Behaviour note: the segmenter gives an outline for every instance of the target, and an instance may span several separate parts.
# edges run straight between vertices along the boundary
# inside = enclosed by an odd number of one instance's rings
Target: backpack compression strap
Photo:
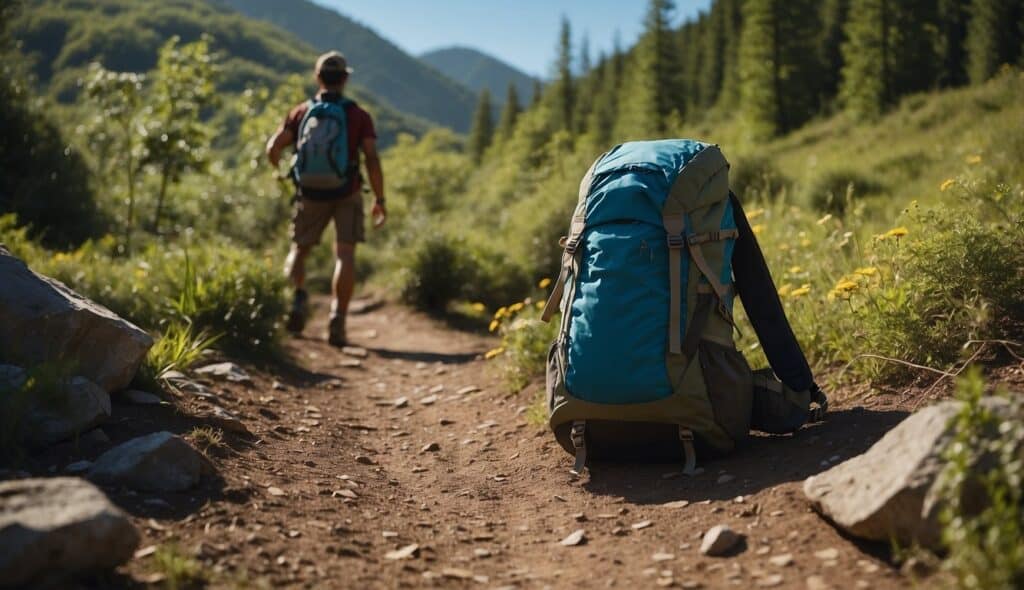
[[[552,287],[551,293],[543,309],[541,319],[545,322],[549,322],[555,311],[559,307],[564,291],[569,272],[586,228],[586,212],[585,203],[591,187],[595,170],[599,162],[603,159],[603,155],[597,158],[582,179],[579,189],[577,212],[572,218],[569,235],[565,239],[560,272]]]

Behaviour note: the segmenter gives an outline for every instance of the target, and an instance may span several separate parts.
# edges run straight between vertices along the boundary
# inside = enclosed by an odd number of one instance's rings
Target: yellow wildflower
[[[823,225],[832,219],[833,215],[830,213],[825,215],[818,220],[816,221],[817,225]]]
[[[545,302],[541,301],[537,301],[535,305],[536,309],[541,310],[545,307]]]
[[[755,224],[751,229],[754,234],[757,235],[761,234],[763,232],[764,228],[763,224]]]
[[[499,347],[494,349],[487,351],[484,356],[485,360],[490,360],[500,355],[505,352],[505,347]]]
[[[811,289],[810,284],[804,284],[799,288],[792,291],[789,295],[792,298],[796,298],[804,296],[810,293]]]
[[[793,285],[788,283],[784,283],[778,290],[778,295],[781,297],[786,297],[793,289]]]
[[[541,290],[546,289],[551,285],[552,281],[550,278],[543,278],[538,284],[538,288],[543,289]]]
[[[495,312],[494,317],[496,319],[500,319],[504,317],[507,313],[508,312],[508,308],[504,306],[502,306]]]
[[[803,272],[803,270],[800,266],[796,265],[789,268],[788,271],[789,274],[799,274]]]
[[[499,320],[495,319],[490,322],[489,329],[490,332],[495,332],[500,327],[501,323]]]
[[[801,247],[805,248],[809,247],[812,243],[810,239],[805,238],[801,240],[800,245]]]
[[[480,302],[476,302],[471,305],[472,310],[479,313],[482,312],[486,311],[486,305]]]
[[[951,178],[944,181],[940,186],[940,191],[945,192],[955,184],[955,180]]]
[[[516,313],[520,311],[524,308],[524,304],[521,302],[517,302],[509,307],[509,314]]]
[[[835,286],[833,290],[838,293],[842,293],[855,291],[859,289],[859,284],[856,282],[846,278],[839,281]]]
[[[875,267],[862,267],[855,270],[853,274],[868,277],[873,276],[878,274],[878,269]]]
[[[981,155],[974,154],[976,155],[971,155],[965,158],[966,163],[971,165],[975,165],[981,163],[982,159]]]
[[[756,219],[761,216],[765,213],[765,208],[757,208],[747,212],[746,216],[748,220]]]
[[[893,237],[897,239],[908,235],[909,231],[906,227],[902,226],[891,229],[882,236],[886,238]]]

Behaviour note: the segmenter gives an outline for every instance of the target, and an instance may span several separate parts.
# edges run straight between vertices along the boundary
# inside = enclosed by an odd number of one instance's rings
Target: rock
[[[418,556],[420,548],[418,544],[410,544],[399,549],[387,552],[385,555],[385,559],[392,560],[403,560],[412,558]]]
[[[675,559],[675,555],[670,553],[664,553],[658,552],[660,553],[655,553],[652,557],[653,561],[658,562],[671,561]]]
[[[440,450],[440,446],[437,442],[432,442],[425,445],[421,448],[421,453],[430,452],[436,452]]]
[[[126,515],[111,504],[104,494],[93,485],[79,478],[52,478],[48,479],[29,479],[0,483],[0,583],[5,586],[33,586],[32,582],[44,577],[52,584],[57,579],[66,579],[83,573],[110,570],[131,559],[141,537]]]
[[[565,546],[576,546],[584,544],[586,542],[585,529],[578,529],[567,536],[560,541],[560,545]]]
[[[723,485],[732,482],[735,478],[735,476],[728,474],[723,474],[716,479],[716,484]]]
[[[236,383],[248,384],[252,384],[252,380],[248,373],[237,364],[229,362],[223,362],[204,366],[194,371],[196,374]]]
[[[353,346],[346,346],[342,348],[342,353],[346,355],[362,359],[368,358],[368,352],[365,348]]]
[[[835,560],[839,558],[839,553],[837,549],[833,547],[830,547],[825,549],[819,550],[814,552],[815,557],[821,560],[828,561]]]
[[[763,587],[768,588],[780,586],[784,581],[783,576],[778,574],[771,574],[758,578],[755,584],[759,587]]]
[[[105,308],[77,294],[58,281],[36,274],[4,248],[0,247],[0,335],[0,358],[22,366],[33,366],[50,361],[72,362],[79,373],[109,392],[127,388],[154,341],[149,334]]]
[[[159,405],[164,401],[158,396],[151,393],[138,390],[126,390],[118,394],[115,399],[127,403],[137,405]]]
[[[635,530],[641,530],[652,526],[652,522],[649,520],[644,520],[639,522],[638,522],[631,525],[631,528]]]
[[[251,432],[245,424],[237,416],[225,409],[219,406],[212,406],[210,410],[197,416],[199,418],[222,430],[251,436]]]
[[[45,395],[31,400],[22,425],[22,437],[31,446],[47,446],[73,437],[105,422],[111,416],[111,401],[107,392],[84,377],[74,377],[58,387],[51,395]]]
[[[937,477],[944,465],[942,457],[950,442],[950,421],[960,410],[962,402],[944,402],[921,410],[900,423],[867,451],[805,481],[804,492],[814,508],[846,533],[859,538],[888,542],[893,539],[906,546],[916,543],[931,549],[940,549],[941,529],[938,520]],[[983,401],[988,408],[998,413],[1007,411],[1010,406],[1005,401],[993,398]]]
[[[730,552],[743,538],[743,536],[735,532],[726,525],[717,525],[709,530],[704,534],[700,549],[701,554],[712,556],[722,556]]]
[[[780,567],[787,567],[793,564],[793,555],[789,553],[773,556],[769,558],[769,562],[773,565]]]
[[[159,432],[130,440],[109,450],[100,456],[88,473],[88,478],[103,484],[121,485],[135,490],[172,492],[185,490],[197,485],[202,474],[210,468],[208,461],[182,438],[169,432]]]
[[[677,509],[684,508],[690,504],[690,502],[686,500],[680,500],[676,501],[672,501],[662,505],[663,507],[673,509]]]

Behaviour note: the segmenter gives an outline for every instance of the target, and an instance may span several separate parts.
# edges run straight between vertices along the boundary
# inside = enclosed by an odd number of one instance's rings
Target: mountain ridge
[[[320,51],[335,49],[343,52],[354,69],[353,80],[364,86],[375,95],[397,109],[461,132],[468,131],[476,100],[475,93],[401,49],[392,42],[372,29],[337,11],[306,0],[294,0],[284,3],[273,0],[213,0],[218,4],[231,8],[246,16],[271,23],[289,32]]]
[[[469,88],[478,94],[485,88],[489,90],[495,103],[504,103],[509,83],[515,85],[521,104],[528,104],[532,99],[536,78],[497,57],[476,48],[463,45],[454,45],[430,50],[419,55],[419,59],[436,69],[443,74]]]

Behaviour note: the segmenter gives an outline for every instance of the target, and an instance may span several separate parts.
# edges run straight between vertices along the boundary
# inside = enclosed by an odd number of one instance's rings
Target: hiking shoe
[[[338,347],[344,347],[347,343],[345,325],[345,316],[341,315],[332,315],[329,320],[327,340],[330,345]]]
[[[296,290],[291,309],[288,316],[286,324],[286,329],[293,334],[301,334],[305,326],[309,314],[308,295],[304,290]]]

